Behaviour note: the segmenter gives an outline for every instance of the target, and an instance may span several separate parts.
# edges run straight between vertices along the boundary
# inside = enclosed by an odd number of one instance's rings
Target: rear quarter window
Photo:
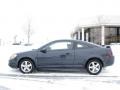
[[[83,44],[77,43],[76,46],[76,48],[80,49],[83,48],[90,48],[88,46]]]

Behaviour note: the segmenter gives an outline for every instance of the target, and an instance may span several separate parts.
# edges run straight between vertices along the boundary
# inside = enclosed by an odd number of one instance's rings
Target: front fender
[[[37,60],[36,61],[37,53],[38,52],[33,51],[35,52],[31,51],[30,52],[26,52],[18,54],[17,59],[18,64],[19,62],[19,61],[25,58],[29,58],[30,59],[36,64]]]

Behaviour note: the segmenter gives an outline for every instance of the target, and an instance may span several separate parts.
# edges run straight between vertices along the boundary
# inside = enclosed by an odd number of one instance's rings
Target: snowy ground
[[[33,48],[33,46],[28,47],[22,46],[14,46],[10,45],[12,46],[0,46],[0,90],[22,90],[26,89],[31,90],[54,90],[59,89],[57,90],[66,89],[74,90],[72,89],[81,90],[96,90],[94,89],[101,90],[101,89],[118,90],[120,87],[120,70],[119,72],[120,64],[120,54],[119,56],[120,50],[120,45],[113,45],[112,47],[113,53],[115,57],[115,64],[112,66],[105,68],[99,75],[95,76],[90,75],[86,72],[84,70],[78,71],[65,71],[67,72],[62,71],[58,72],[54,71],[44,71],[36,72],[32,74],[25,75],[19,72],[19,70],[17,70],[13,69],[8,66],[8,62],[9,58],[13,53],[18,52],[29,50]]]

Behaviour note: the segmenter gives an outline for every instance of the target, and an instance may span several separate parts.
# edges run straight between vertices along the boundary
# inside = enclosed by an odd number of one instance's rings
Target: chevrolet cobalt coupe
[[[74,40],[55,40],[57,41],[53,41],[43,46],[42,47],[35,50],[29,51],[27,52],[17,53],[11,56],[10,60],[9,61],[9,66],[13,68],[19,68],[19,70],[23,73],[31,73],[35,70],[44,69],[42,68],[46,69],[50,68],[51,69],[70,69],[74,68],[75,69],[79,69],[82,67],[86,69],[88,73],[93,74],[91,75],[96,75],[100,73],[103,67],[109,66],[113,64],[114,62],[114,58],[112,52],[110,48],[106,48],[92,43],[84,42],[86,41]]]

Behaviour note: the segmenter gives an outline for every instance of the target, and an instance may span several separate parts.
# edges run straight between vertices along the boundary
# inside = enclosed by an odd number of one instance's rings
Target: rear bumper
[[[105,66],[110,66],[114,64],[114,56],[113,56],[109,58],[107,58],[104,62],[104,66],[107,67]]]

